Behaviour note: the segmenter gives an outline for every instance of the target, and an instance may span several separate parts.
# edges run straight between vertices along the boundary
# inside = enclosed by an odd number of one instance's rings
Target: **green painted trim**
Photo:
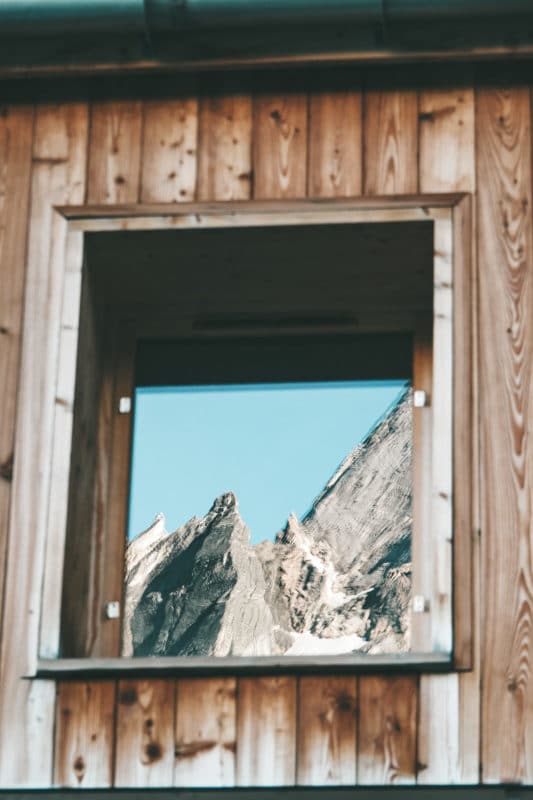
[[[396,22],[475,18],[480,20],[489,17],[504,18],[512,15],[533,16],[532,0],[0,0],[0,36],[36,37],[50,35],[126,34],[143,31],[148,34],[171,33],[196,29],[225,29],[264,26],[317,26],[331,24],[374,24],[384,28]]]

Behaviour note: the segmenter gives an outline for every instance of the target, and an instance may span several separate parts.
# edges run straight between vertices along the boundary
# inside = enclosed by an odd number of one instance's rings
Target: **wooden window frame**
[[[134,674],[297,671],[462,670],[472,669],[472,527],[474,443],[474,322],[471,199],[467,193],[320,201],[212,203],[123,207],[63,207],[52,210],[65,245],[56,255],[63,280],[62,316],[57,333],[57,381],[53,413],[54,426],[37,672],[38,676],[101,675],[126,672]],[[412,592],[430,599],[431,615],[413,615],[413,640],[432,641],[432,652],[377,656],[220,658],[180,657],[122,658],[118,657],[60,658],[61,605],[64,551],[67,521],[80,305],[84,259],[84,235],[92,232],[200,229],[211,228],[406,222],[425,220],[434,222],[434,311],[431,328],[422,323],[415,335],[414,387],[425,389],[433,400],[428,408],[417,409],[414,422],[415,450],[432,449],[432,475],[415,465],[414,515],[418,530],[413,533],[414,560],[431,558],[431,568],[418,586],[415,579]],[[111,484],[127,487],[129,472],[130,415],[120,415],[113,422],[114,451],[123,454],[112,461]],[[127,329],[116,339],[126,367],[116,375],[113,404],[132,391],[135,336],[140,332]],[[114,493],[112,513],[124,530],[126,519],[125,491]],[[432,374],[432,359],[440,365]],[[423,532],[431,525],[431,539]],[[110,567],[122,572],[122,563]],[[441,424],[432,427],[432,419],[439,419]]]

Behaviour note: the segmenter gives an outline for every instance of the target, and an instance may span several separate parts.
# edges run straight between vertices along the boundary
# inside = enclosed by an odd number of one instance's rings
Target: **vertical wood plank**
[[[261,786],[294,785],[296,776],[296,679],[289,677],[274,677],[238,680],[237,711],[237,743],[236,786]],[[306,182],[307,97],[300,95],[292,95],[285,98],[261,95],[254,98],[253,129],[253,143],[254,196],[264,198],[305,196]]]
[[[116,740],[115,746],[116,756],[114,786],[119,787],[132,787],[151,788],[173,786],[175,682],[171,680],[153,680],[120,681],[118,686]]]
[[[91,683],[66,682],[59,684],[58,690],[55,753],[54,786],[80,788],[106,788],[112,785],[112,767],[114,720],[115,684],[111,680]]]
[[[432,530],[425,533],[432,538],[434,556],[430,562],[432,575],[432,591],[429,596],[431,607],[431,651],[452,653],[453,648],[452,625],[452,547],[453,511],[452,507],[453,485],[453,291],[453,234],[451,213],[446,211],[446,218],[440,218],[434,221],[433,297],[433,382],[431,398],[433,419],[432,429],[431,498]],[[467,448],[471,448],[471,441],[460,443]],[[463,592],[470,592],[470,585],[463,586]]]
[[[327,786],[354,785],[356,781],[356,749],[357,715],[356,681],[355,677],[301,677],[299,683],[298,722],[298,751],[296,780],[299,785],[318,786]]]
[[[417,780],[422,784],[455,783],[477,783],[479,776],[479,670],[477,661],[474,671],[460,675],[422,676],[420,686],[418,739],[419,745],[418,759],[419,769]],[[420,152],[419,156],[420,188],[421,192],[448,191],[475,191],[475,152],[474,94],[472,89],[465,88],[460,90],[432,91],[423,92],[420,96]],[[468,598],[463,597],[463,610],[469,616]],[[456,553],[456,558],[471,557],[469,553]],[[472,575],[467,575],[467,585],[472,581]],[[476,442],[468,442],[473,451]]]
[[[206,97],[201,100],[200,111],[199,159],[198,200],[246,200],[251,196],[252,177],[252,98],[246,95],[224,95],[215,97]]]
[[[1,666],[0,703],[2,718],[0,737],[0,785],[38,788],[51,784],[55,689],[52,683],[20,680],[22,676],[34,673],[37,656],[42,574],[49,489],[49,468],[53,433],[52,429],[63,280],[66,225],[53,210],[53,205],[82,204],[84,195],[87,141],[87,108],[83,103],[60,106],[43,105],[37,111],[34,137],[32,177],[22,362],[15,446],[16,453],[9,527],[12,532],[8,554],[4,616],[11,623],[5,627]]]
[[[142,103],[137,101],[97,102],[91,108],[91,121],[90,146],[87,203],[107,204],[134,203],[138,201],[142,126]]]
[[[176,757],[174,769],[174,785],[181,787],[231,787],[235,785],[236,731],[236,681],[233,677],[223,679],[181,679],[177,684],[176,739]]]
[[[417,682],[413,679],[405,683],[397,683],[395,678],[362,676],[359,681],[359,700],[360,704],[357,766],[359,784],[369,783],[414,782],[416,753],[416,725],[409,715],[416,706]],[[405,194],[417,192],[418,187],[418,93],[411,91],[383,91],[370,88],[364,93],[363,153],[364,194],[368,195]],[[394,727],[399,723],[402,727],[402,742],[398,742]],[[375,719],[368,710],[374,706],[377,715]]]
[[[292,94],[276,96],[259,94],[254,99],[254,136],[253,164],[254,176],[254,198],[261,199],[302,198],[306,196],[307,171],[307,119],[308,103],[306,94]]]
[[[358,783],[362,785],[413,784],[416,779],[416,725],[417,703],[417,681],[415,677],[396,677],[385,680],[379,677],[367,677],[360,682],[359,699],[359,739],[358,762]]]
[[[369,195],[379,195],[416,193],[418,186],[417,145],[418,139],[418,107],[416,91],[377,91],[371,89],[364,94],[364,194]]]
[[[69,491],[69,477],[71,460],[76,368],[83,259],[83,233],[70,231],[66,233],[65,250],[65,263],[61,309],[57,373],[55,391],[55,404],[53,418],[53,437],[50,466],[50,487],[42,597],[41,625],[39,641],[39,655],[44,658],[54,658],[59,657],[62,583],[65,543],[64,536],[67,525],[67,511]],[[87,538],[87,528],[83,532]],[[87,524],[83,519],[82,527]]]
[[[0,648],[2,640],[2,609],[6,559],[9,508],[14,457],[14,445],[19,363],[20,359],[23,299],[25,270],[26,238],[30,182],[33,123],[33,108],[29,106],[0,108],[0,287],[0,385],[2,389],[2,401],[0,405]]]
[[[356,781],[357,725],[357,679],[352,677],[303,677],[299,679],[298,694],[297,767],[296,781],[300,785],[315,786],[354,785]],[[310,197],[340,197],[360,194],[362,190],[362,100],[360,91],[339,92],[315,91],[309,97],[309,160],[308,193]]]
[[[470,87],[457,90],[452,89],[424,91],[419,94],[420,180],[420,191],[425,192],[473,191],[475,182],[475,113],[473,91]]]
[[[477,92],[477,119],[480,339],[481,459],[482,480],[481,497],[484,601],[482,646],[483,686],[482,709],[483,731],[482,751],[483,781],[491,783],[533,783],[533,565],[531,531],[533,463],[531,436],[533,413],[531,376],[533,353],[533,256],[531,168],[531,101],[527,89],[483,90]]]
[[[117,320],[112,334],[115,341],[115,361],[113,371],[114,380],[109,458],[110,462],[108,475],[109,483],[104,533],[105,537],[99,576],[101,595],[97,596],[99,617],[92,653],[98,656],[121,656],[121,619],[102,619],[101,609],[106,601],[119,602],[122,609],[124,605],[124,584],[125,554],[127,538],[127,510],[129,488],[128,483],[130,471],[132,415],[118,413],[120,397],[132,397],[134,389],[135,357],[136,338],[134,322]]]
[[[134,368],[124,351],[119,349],[127,338],[116,336],[117,344],[111,347],[114,326],[110,325],[104,333],[104,351],[114,348],[112,363],[108,358],[103,367],[102,398],[98,435],[106,441],[107,448],[99,455],[97,464],[95,508],[97,512],[93,520],[92,535],[94,544],[91,555],[92,576],[90,589],[93,597],[92,612],[88,633],[88,656],[114,656],[119,655],[120,621],[103,619],[102,611],[103,603],[112,600],[120,600],[122,595],[123,558],[126,534],[123,519],[126,512],[126,501],[123,493],[108,491],[114,476],[112,468],[116,466],[124,475],[129,463],[129,448],[125,446],[128,429],[131,421],[129,417],[117,419],[115,397],[117,393],[130,394],[132,387],[127,371]],[[100,204],[135,203],[139,200],[143,117],[143,104],[138,101],[106,102],[92,105],[89,151],[88,203]],[[114,460],[113,447],[123,447],[119,458]]]
[[[413,508],[412,548],[412,594],[430,598],[433,590],[431,569],[426,568],[432,559],[430,538],[427,533],[432,529],[432,474],[428,466],[432,459],[432,409],[430,405],[413,409]],[[416,390],[424,391],[431,397],[433,382],[433,319],[431,314],[428,319],[417,319],[413,348],[413,385]],[[431,618],[429,613],[411,613],[411,649],[414,653],[427,651],[431,640]]]
[[[292,677],[277,677],[273,678],[243,678],[238,681],[237,726],[237,754],[236,785],[241,786],[289,786],[295,784],[296,772],[296,679]]]
[[[78,332],[77,361],[74,367],[76,382],[74,397],[72,440],[69,483],[68,510],[64,551],[64,568],[69,577],[62,587],[61,614],[61,652],[64,657],[86,657],[90,655],[95,611],[94,574],[94,554],[100,548],[101,524],[96,511],[95,495],[96,467],[101,454],[99,446],[102,434],[98,426],[104,354],[109,351],[109,347],[103,348],[100,315],[95,310],[88,272],[81,263],[81,297],[77,308],[71,310],[72,319],[67,321],[69,330]],[[49,578],[45,576],[45,592]],[[51,558],[56,559],[57,555],[52,553]]]
[[[310,197],[331,197],[354,196],[361,194],[362,188],[362,138],[361,134],[362,118],[362,99],[360,91],[338,92],[329,91],[321,93],[311,93],[309,101],[309,184],[308,189]]]
[[[194,200],[196,188],[198,115],[198,102],[195,98],[172,101],[146,101],[144,107],[144,119],[142,149],[141,201],[146,203],[155,202],[189,202]]]

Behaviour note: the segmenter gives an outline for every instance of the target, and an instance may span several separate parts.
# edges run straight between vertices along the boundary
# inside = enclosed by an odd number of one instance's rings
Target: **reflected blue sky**
[[[166,514],[167,530],[172,531],[194,516],[202,516],[208,511],[216,497],[229,490],[237,495],[241,516],[249,527],[253,543],[272,538],[285,524],[291,511],[301,518],[344,458],[365,436],[402,392],[405,381],[356,382],[138,388],[135,395],[132,470],[128,537],[133,538],[150,524],[158,511]]]

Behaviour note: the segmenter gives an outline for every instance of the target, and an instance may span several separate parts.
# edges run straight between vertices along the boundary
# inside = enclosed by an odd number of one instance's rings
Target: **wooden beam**
[[[15,460],[10,519],[10,545],[8,553],[4,616],[10,622],[5,628],[0,670],[0,706],[2,710],[2,724],[0,732],[0,783],[4,786],[43,788],[51,783],[55,691],[51,683],[22,681],[21,677],[36,670],[49,489],[56,379],[64,268],[65,220],[52,210],[55,204],[81,204],[84,199],[88,117],[86,104],[72,104],[64,106],[41,106],[37,112],[34,138],[24,327],[17,428],[15,440]]]
[[[0,115],[0,284],[2,288],[0,295],[0,385],[2,389],[2,402],[0,406],[0,649],[2,640],[2,612],[8,540],[8,525],[13,473],[15,428],[20,357],[24,283],[26,268],[26,231],[30,191],[30,178],[34,114],[32,106],[5,107]]]
[[[420,681],[420,711],[418,727],[418,783],[434,785],[440,783],[477,783],[479,779],[479,671],[470,674],[422,677]],[[474,149],[474,94],[472,89],[449,89],[421,92],[419,103],[420,137],[420,191],[475,191],[476,183]],[[454,592],[454,646],[460,642],[462,664],[471,667],[470,640],[465,654],[465,636],[471,637],[473,620],[472,607],[473,576],[471,568],[472,542],[477,475],[472,476],[476,443],[476,432],[471,417],[469,433],[462,425],[455,427],[455,455],[455,507],[454,526],[457,530],[457,545],[454,549]],[[467,316],[455,316],[454,325],[461,328],[454,355],[454,403],[461,402],[461,419],[468,419],[468,410],[463,406],[469,403],[467,388],[475,387],[475,375],[469,365],[475,340],[474,317],[475,277],[458,252],[454,252],[454,267],[457,271],[458,284],[454,288],[459,313]],[[463,222],[456,218],[454,249],[461,245],[468,258],[475,236],[475,227],[464,231]],[[469,476],[458,465],[471,463]],[[464,329],[465,324],[470,330],[469,335]],[[474,403],[470,397],[471,411]]]
[[[477,120],[480,342],[481,464],[483,479],[481,487],[482,575],[484,594],[482,649],[483,688],[482,705],[483,738],[482,743],[483,782],[533,784],[533,686],[532,661],[533,623],[533,565],[531,543],[533,460],[531,429],[533,421],[532,391],[533,335],[533,241],[531,169],[531,98],[527,89],[481,90],[477,92]]]

